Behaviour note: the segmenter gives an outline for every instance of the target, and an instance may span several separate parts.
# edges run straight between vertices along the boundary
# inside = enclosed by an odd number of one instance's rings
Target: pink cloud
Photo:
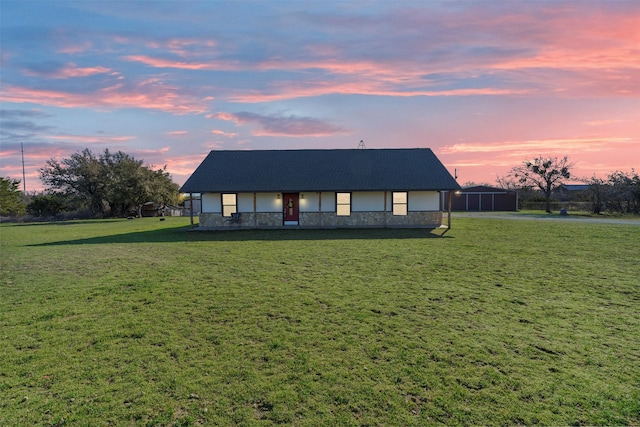
[[[593,120],[584,122],[585,125],[590,126],[607,126],[609,125],[622,123],[626,122],[626,120],[618,119],[601,119],[599,120]]]
[[[215,129],[210,132],[213,134],[219,136],[223,136],[229,138],[234,138],[239,135],[237,133],[227,132],[226,132],[222,130]]]
[[[190,70],[207,70],[216,69],[213,65],[206,63],[190,63],[150,57],[145,55],[130,55],[123,58],[129,61],[142,63],[149,66],[157,68],[172,68]]]
[[[111,69],[102,66],[88,67],[78,67],[76,64],[70,63],[58,69],[51,71],[45,71],[25,70],[24,74],[32,76],[39,76],[57,79],[65,79],[77,77],[86,77],[98,74],[102,74],[111,73]]]
[[[187,177],[191,175],[196,168],[202,161],[205,157],[207,153],[203,153],[201,154],[191,155],[173,156],[165,159],[165,164],[167,165],[167,169],[172,175],[175,181],[179,183],[183,183]],[[219,146],[214,148],[220,148]]]
[[[202,146],[208,150],[218,150],[223,148],[224,144],[219,141],[209,141],[202,144]]]
[[[531,153],[535,153],[551,151],[576,152],[581,151],[600,151],[614,144],[624,145],[631,144],[635,144],[634,139],[627,137],[582,137],[580,138],[557,138],[538,140],[514,141],[509,141],[489,143],[460,143],[442,147],[440,150],[443,154],[464,153],[502,153],[506,152]]]
[[[138,138],[134,136],[117,136],[109,137],[111,136],[91,135],[53,135],[47,137],[50,139],[69,142],[73,143],[94,144],[99,144],[120,143],[130,141]]]
[[[263,115],[247,112],[241,112],[237,113],[217,113],[214,117],[224,120],[231,120],[237,125],[251,124],[256,125],[260,128],[251,132],[255,136],[271,136],[294,137],[304,136],[319,137],[350,133],[345,129],[341,128],[315,118],[290,115],[290,116]]]
[[[484,96],[537,95],[551,92],[568,96],[637,96],[640,92],[640,17],[633,13],[624,14],[609,10],[594,12],[574,10],[569,6],[550,4],[543,8],[533,8],[527,13],[510,13],[508,8],[499,14],[491,7],[470,6],[464,12],[429,11],[419,8],[394,11],[383,24],[377,21],[375,26],[365,18],[357,23],[363,31],[380,31],[380,24],[391,36],[368,46],[379,54],[364,55],[352,52],[351,46],[311,43],[303,46],[307,54],[291,59],[277,54],[258,63],[210,59],[212,49],[201,49],[204,43],[191,39],[179,39],[152,43],[153,47],[167,49],[181,58],[176,60],[144,55],[131,55],[124,58],[154,67],[191,70],[262,71],[284,71],[297,74],[305,80],[291,78],[254,91],[236,91],[227,97],[234,102],[257,103],[334,94],[361,94],[400,97],[433,96]],[[439,36],[420,42],[413,37],[403,46],[403,55],[391,51],[410,28],[432,28]],[[501,85],[480,84],[474,81],[475,76],[483,77],[490,76],[501,81]],[[323,25],[343,26],[342,18],[324,16]],[[430,80],[429,76],[444,73],[449,76],[450,81],[445,84]],[[314,81],[306,77],[308,71],[323,76]],[[478,38],[478,43],[469,43],[469,37]],[[514,85],[514,73],[518,73],[518,84]],[[216,42],[207,42],[209,47],[217,47]],[[193,61],[183,60],[189,54]]]
[[[92,42],[88,41],[84,41],[80,42],[76,42],[70,43],[56,50],[60,53],[68,54],[73,55],[85,52],[91,50],[93,46]]]
[[[199,56],[204,53],[210,53],[212,48],[217,47],[217,42],[210,40],[205,40],[194,38],[174,38],[167,40],[147,40],[144,44],[150,48],[164,51],[168,51],[175,55],[182,57],[188,57]]]
[[[412,97],[417,96],[460,96],[483,95],[520,95],[530,93],[530,89],[486,88],[466,88],[441,90],[411,89],[413,87],[423,87],[430,83],[422,77],[429,71],[421,64],[408,64],[403,61],[393,64],[371,60],[343,61],[333,60],[300,60],[296,61],[268,60],[255,65],[258,70],[273,70],[302,71],[314,69],[323,71],[340,78],[311,81],[307,80],[301,81],[292,80],[285,83],[277,83],[268,90],[231,94],[228,99],[235,102],[257,103],[334,94],[365,94],[370,95]],[[131,55],[124,58],[130,61],[140,62],[156,68],[172,68],[188,70],[247,70],[254,66],[237,63],[213,61],[207,62],[186,62],[153,57],[144,55]]]
[[[135,155],[153,154],[154,155],[161,154],[165,154],[169,152],[171,148],[169,146],[165,146],[157,149],[141,149],[135,150]]]
[[[233,121],[237,123],[235,124],[240,124],[236,119],[235,115],[234,115],[230,113],[221,112],[217,112],[219,113],[209,114],[204,117],[211,119],[211,118],[214,118],[226,121]]]
[[[633,137],[604,136],[600,137],[589,136],[572,138],[553,138],[536,140],[508,141],[481,143],[459,143],[437,148],[436,153],[452,172],[456,168],[461,182],[486,182],[487,175],[494,178],[507,175],[510,169],[520,164],[525,160],[540,156],[568,156],[573,163],[572,174],[575,178],[588,177],[595,175],[603,177],[617,169],[624,170],[634,167],[633,163],[640,155],[640,141]],[[602,159],[606,159],[606,165],[602,163]]]
[[[135,108],[159,110],[175,114],[204,113],[207,109],[206,103],[196,98],[179,94],[177,88],[159,84],[151,80],[131,87],[126,87],[122,84],[107,87],[94,92],[82,93],[75,93],[51,90],[34,89],[14,86],[5,87],[0,95],[0,100],[7,102],[20,103],[29,103],[67,108],[74,108],[78,107],[115,109],[126,108]]]
[[[229,99],[234,102],[253,103],[271,102],[306,97],[316,97],[331,94],[354,95],[362,94],[395,97],[411,97],[422,96],[427,97],[460,96],[469,96],[524,95],[533,92],[528,89],[469,88],[438,90],[409,90],[400,86],[394,87],[385,82],[366,81],[340,82],[320,81],[312,82],[308,81],[302,82],[289,82],[285,84],[281,84],[268,91],[256,91],[248,93],[230,95]]]
[[[166,132],[167,135],[174,136],[181,136],[189,134],[187,133],[189,132],[185,130],[182,130],[178,131],[172,131]]]

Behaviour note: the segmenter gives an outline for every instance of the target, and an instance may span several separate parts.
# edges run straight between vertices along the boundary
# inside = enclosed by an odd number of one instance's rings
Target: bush
[[[27,213],[37,217],[47,217],[54,216],[66,210],[66,204],[64,199],[62,196],[54,194],[44,194],[33,196],[27,207]]]

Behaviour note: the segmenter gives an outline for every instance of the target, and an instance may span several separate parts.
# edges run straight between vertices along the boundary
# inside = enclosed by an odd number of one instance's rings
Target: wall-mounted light
[[[280,193],[277,194],[277,199],[280,200],[281,196],[280,198]]]
[[[301,199],[304,199],[304,194],[301,194]]]

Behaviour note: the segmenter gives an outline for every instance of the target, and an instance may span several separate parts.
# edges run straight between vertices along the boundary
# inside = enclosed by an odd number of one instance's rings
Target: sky
[[[510,169],[536,157],[569,156],[574,177],[604,177],[615,171],[640,170],[640,1],[434,1],[426,0],[362,1],[306,1],[302,0],[208,1],[68,1],[0,0],[0,176],[21,179],[23,156],[27,192],[43,190],[38,171],[50,159],[61,160],[88,147],[94,153],[122,151],[157,168],[165,166],[175,182],[181,185],[211,150],[316,149],[356,149],[363,140],[367,149],[430,147],[461,185],[471,183],[495,185]]]

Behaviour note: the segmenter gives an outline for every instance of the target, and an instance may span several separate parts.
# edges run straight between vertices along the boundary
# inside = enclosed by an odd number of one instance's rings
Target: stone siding
[[[405,216],[396,216],[389,212],[352,212],[350,216],[338,216],[333,212],[299,212],[299,228],[391,228],[395,227],[413,228],[417,227],[426,228],[436,228],[441,225],[443,216],[441,211],[418,211],[409,213]],[[199,217],[199,224],[200,228],[217,229],[264,228],[272,228],[297,227],[295,226],[283,226],[283,217],[281,212],[265,212],[250,213],[241,212],[241,224],[231,224],[218,213],[201,213]]]

